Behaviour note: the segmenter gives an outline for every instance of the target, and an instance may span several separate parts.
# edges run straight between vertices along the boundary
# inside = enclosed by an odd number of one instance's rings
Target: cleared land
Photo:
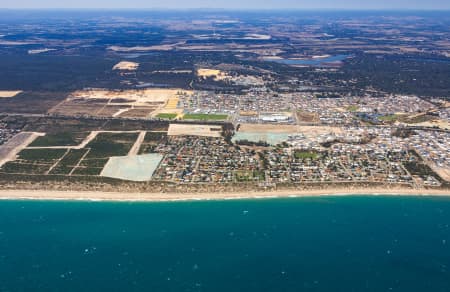
[[[276,145],[281,143],[287,141],[290,134],[291,133],[278,133],[264,132],[266,133],[258,132],[242,132],[240,131],[236,133],[235,134],[232,139],[233,142],[246,141],[257,143],[260,142],[265,142],[271,145]]]
[[[221,135],[222,128],[221,126],[213,125],[202,125],[182,124],[170,124],[168,132],[168,136],[187,135],[197,136],[214,137],[220,137]]]
[[[108,117],[112,116],[117,117],[146,118],[156,111],[159,111],[168,106],[172,108],[178,104],[178,95],[191,95],[193,91],[188,91],[180,89],[153,89],[131,90],[119,90],[93,89],[91,90],[82,90],[73,92],[62,102],[51,109],[48,113],[54,113],[68,115],[83,116],[81,115]]]
[[[197,69],[197,76],[204,78],[214,77],[214,80],[223,80],[229,77],[226,73],[220,70],[215,69],[199,68],[201,69]]]
[[[0,146],[0,167],[6,163],[15,159],[17,154],[28,145],[33,142],[36,138],[44,134],[38,133],[23,132],[16,135],[7,142]]]
[[[137,155],[121,157],[111,157],[106,164],[102,171],[100,175],[102,176],[116,178],[125,180],[136,181],[146,181],[150,180],[154,172],[158,166],[163,157],[164,156],[160,154],[153,153],[151,154]]]
[[[316,113],[311,113],[303,111],[299,111],[296,113],[297,121],[300,123],[316,123],[320,122],[319,115]]]
[[[267,132],[274,133],[285,133],[290,134],[301,133],[308,137],[314,137],[318,135],[330,133],[341,133],[342,131],[341,127],[321,126],[304,126],[290,125],[268,124],[242,124],[238,132],[267,133]]]

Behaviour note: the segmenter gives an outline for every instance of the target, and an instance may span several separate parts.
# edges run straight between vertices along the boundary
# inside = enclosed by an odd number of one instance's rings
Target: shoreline
[[[450,197],[450,190],[416,189],[407,189],[403,188],[383,189],[371,188],[361,189],[332,189],[310,190],[289,190],[250,192],[229,192],[209,194],[205,193],[141,193],[135,192],[131,193],[117,192],[75,191],[57,191],[35,190],[22,190],[18,189],[12,190],[0,190],[0,200],[29,200],[52,201],[100,201],[123,202],[164,202],[187,201],[208,201],[256,199],[290,198],[313,197],[359,196],[427,196]]]

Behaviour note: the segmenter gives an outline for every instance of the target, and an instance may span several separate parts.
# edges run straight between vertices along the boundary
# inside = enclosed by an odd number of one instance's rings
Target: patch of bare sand
[[[18,90],[14,91],[6,90],[0,90],[0,98],[10,98],[15,96],[23,92],[24,91]]]
[[[214,80],[223,80],[229,77],[226,73],[222,71],[217,69],[200,68],[198,69],[197,70],[197,75],[202,78],[214,77]]]
[[[17,134],[4,144],[0,146],[0,168],[4,164],[9,161],[15,160],[18,153],[34,141],[37,137],[46,135],[44,133],[32,132],[22,132]]]
[[[248,132],[265,133],[269,132],[274,133],[302,133],[306,136],[315,136],[323,134],[332,133],[342,133],[343,129],[339,127],[325,126],[303,126],[295,125],[273,124],[241,124],[239,131],[242,132]]]
[[[181,89],[170,89],[150,88],[152,89],[130,90],[114,90],[98,89],[82,90],[74,92],[69,96],[68,100],[80,99],[89,100],[109,100],[108,105],[118,105],[141,106],[147,106],[153,103],[162,103],[166,104],[168,100],[176,98],[181,94],[191,95],[194,92]]]
[[[448,130],[450,129],[450,124],[448,121],[444,120],[431,120],[433,121],[428,121],[414,124],[415,126],[428,127],[437,127],[441,129]]]
[[[181,136],[186,135],[193,136],[216,137],[220,137],[222,128],[221,126],[213,125],[206,125],[186,124],[169,124],[168,135],[171,136]]]
[[[122,61],[118,63],[113,67],[113,70],[120,70],[133,71],[138,69],[139,65],[139,63],[126,61]]]

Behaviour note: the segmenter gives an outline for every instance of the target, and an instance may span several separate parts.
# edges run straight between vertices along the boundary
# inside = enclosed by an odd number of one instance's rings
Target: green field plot
[[[395,122],[399,117],[398,115],[392,114],[393,115],[388,115],[380,116],[379,115],[378,120],[385,122]]]
[[[235,177],[237,182],[260,181],[262,181],[265,179],[265,175],[263,171],[236,171],[235,173]]]
[[[90,143],[85,147],[90,149],[90,151],[86,157],[87,159],[96,158],[108,158],[112,156],[122,156],[127,155],[129,151],[133,145],[137,137],[138,133],[126,133],[122,134],[118,133],[101,133]]]
[[[160,113],[156,115],[157,118],[164,119],[174,119],[176,118],[178,114],[174,113]]]
[[[229,115],[223,114],[185,114],[182,119],[189,120],[226,120],[228,116]]]
[[[294,153],[294,157],[297,159],[317,159],[319,156],[319,154],[315,152],[307,151],[295,151]]]
[[[348,106],[347,109],[349,112],[355,112],[359,110],[359,106],[355,105],[350,105],[352,106]]]
[[[63,133],[48,134],[44,136],[39,137],[30,144],[30,146],[35,147],[59,146],[76,146],[90,133],[86,132],[61,132]]]

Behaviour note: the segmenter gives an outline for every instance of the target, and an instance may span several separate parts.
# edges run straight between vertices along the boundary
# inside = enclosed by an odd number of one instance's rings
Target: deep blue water
[[[23,201],[0,201],[0,291],[233,291],[440,291],[450,291],[450,198],[378,197],[329,197],[321,198],[163,203],[57,202]]]
[[[271,61],[288,65],[299,65],[318,66],[325,65],[331,63],[333,63],[345,60],[345,59],[350,56],[346,55],[337,55],[333,56],[330,56],[325,58],[309,59],[274,59],[269,61]]]

